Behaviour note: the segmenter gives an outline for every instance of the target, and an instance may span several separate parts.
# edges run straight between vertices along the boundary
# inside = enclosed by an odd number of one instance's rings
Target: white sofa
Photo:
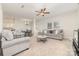
[[[48,38],[61,40],[64,39],[64,33],[62,29],[57,29],[59,30],[54,29],[51,29],[47,30],[43,30],[42,32],[38,32],[38,37],[40,35],[44,35],[45,36],[46,34],[47,38]]]
[[[10,56],[15,55],[20,52],[29,48],[30,46],[30,37],[23,37],[14,39],[12,35],[12,32],[7,30],[5,31],[3,31],[2,36],[3,36],[1,40],[1,44],[2,54],[5,56]]]

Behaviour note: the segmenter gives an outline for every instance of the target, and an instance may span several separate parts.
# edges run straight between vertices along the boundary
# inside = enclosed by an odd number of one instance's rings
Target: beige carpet
[[[30,49],[23,52],[17,55],[18,56],[73,56],[74,54],[72,47],[72,42],[69,40],[65,39],[62,41],[57,40],[53,39],[48,39],[46,43],[41,42],[37,42],[35,38],[34,40],[32,37],[30,44],[31,42],[30,47]]]

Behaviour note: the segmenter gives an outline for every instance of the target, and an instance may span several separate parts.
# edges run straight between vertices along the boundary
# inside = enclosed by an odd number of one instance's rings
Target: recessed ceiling
[[[43,3],[4,3],[2,4],[3,12],[4,15],[13,15],[13,16],[24,17],[24,18],[30,18],[30,19],[33,19],[34,17],[36,17],[36,12],[35,11],[40,10],[41,8],[47,8],[47,9],[50,12],[50,14],[46,15],[46,17],[50,17],[51,16],[51,17],[60,14],[71,11],[76,10],[79,6],[77,3],[44,3],[44,4]],[[38,16],[38,17],[42,17],[42,16]],[[23,7],[22,9],[21,7]],[[22,6],[22,5],[24,5]]]

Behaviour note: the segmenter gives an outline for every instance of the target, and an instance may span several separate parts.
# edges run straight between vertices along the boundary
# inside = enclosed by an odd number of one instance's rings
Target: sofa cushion
[[[11,31],[9,30],[3,30],[2,32],[2,36],[7,40],[13,40],[13,35]]]
[[[5,41],[5,39],[6,38],[2,37],[1,41]]]
[[[2,48],[6,48],[19,44],[26,42],[26,44],[29,40],[29,37],[24,37],[22,38],[14,39],[10,41],[6,41],[2,42]]]
[[[63,32],[63,30],[58,29],[60,30],[55,30],[55,34],[59,34]]]

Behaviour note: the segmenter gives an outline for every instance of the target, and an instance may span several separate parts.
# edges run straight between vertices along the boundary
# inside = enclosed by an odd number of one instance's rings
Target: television
[[[76,52],[75,52],[79,57],[79,28],[78,30],[74,30],[73,35],[73,45],[74,47]]]
[[[78,30],[74,30],[73,37],[74,40],[78,47]]]
[[[77,45],[78,49],[79,47],[79,30],[74,30],[73,37],[74,40],[76,45]]]

